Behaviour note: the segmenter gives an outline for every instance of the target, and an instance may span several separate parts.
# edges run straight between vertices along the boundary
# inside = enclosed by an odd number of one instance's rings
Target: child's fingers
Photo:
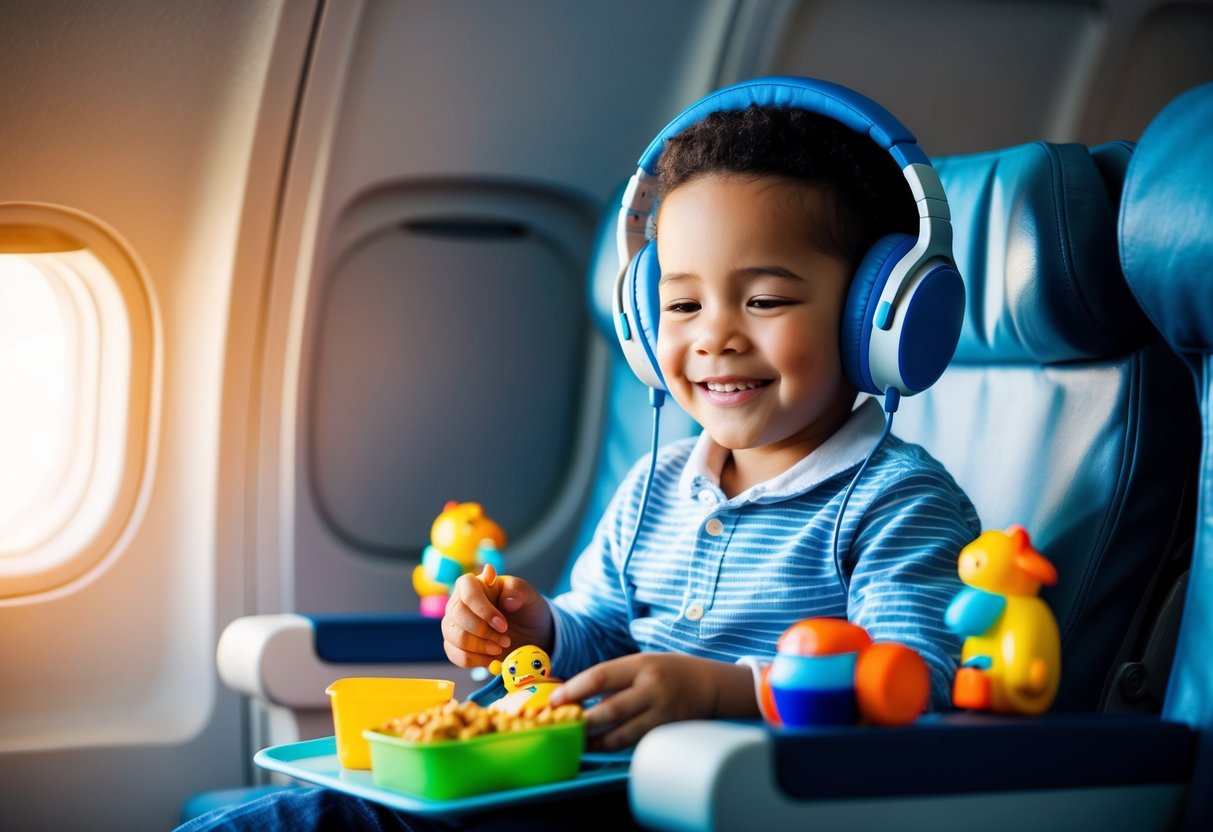
[[[485,622],[476,616],[460,601],[453,597],[441,622],[444,651],[453,664],[463,667],[487,667],[492,661],[501,659],[509,644],[508,638],[491,630]]]
[[[498,590],[498,596],[497,601],[501,609],[507,613],[514,613],[532,601],[538,594],[531,585],[522,579],[507,575],[496,576],[495,586]]]
[[[443,644],[444,650],[449,660],[457,666],[466,668],[475,667],[487,667],[494,661],[499,661],[501,656],[475,651],[465,650],[452,641],[444,638]]]
[[[495,656],[502,652],[509,643],[508,637],[493,630],[480,618],[472,613],[462,603],[451,603],[448,607],[441,624],[444,640],[467,652]]]
[[[495,581],[487,584],[479,577],[469,573],[462,576],[457,580],[453,588],[452,597],[460,603],[476,618],[498,633],[505,633],[509,627],[503,615],[494,604],[500,593],[500,581]],[[485,565],[485,574],[495,575],[491,565]]]
[[[479,577],[480,581],[487,587],[492,587],[497,577],[495,567],[489,563],[485,563],[483,567],[481,575]]]
[[[626,687],[631,682],[613,671],[619,665],[610,661],[591,667],[575,675],[557,688],[551,695],[549,703],[554,707],[569,703],[580,702],[591,697]]]

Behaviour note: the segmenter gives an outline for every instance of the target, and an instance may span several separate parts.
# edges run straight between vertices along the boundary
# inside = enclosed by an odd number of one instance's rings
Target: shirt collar
[[[875,398],[866,398],[852,413],[846,422],[820,446],[787,470],[769,480],[755,485],[728,501],[733,506],[753,502],[761,498],[765,501],[782,499],[803,493],[836,475],[860,463],[872,450],[883,432],[885,415]],[[680,491],[694,499],[707,487],[719,492],[720,473],[731,451],[715,442],[705,431],[700,434],[684,468],[680,482]]]

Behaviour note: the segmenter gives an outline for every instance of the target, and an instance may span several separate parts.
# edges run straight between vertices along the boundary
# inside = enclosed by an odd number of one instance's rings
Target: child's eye
[[[668,304],[663,308],[662,312],[681,313],[692,313],[701,309],[698,302],[686,300],[674,301]]]
[[[750,300],[748,305],[753,308],[760,309],[772,309],[784,306],[792,305],[794,301],[785,298],[771,297],[755,297]]]

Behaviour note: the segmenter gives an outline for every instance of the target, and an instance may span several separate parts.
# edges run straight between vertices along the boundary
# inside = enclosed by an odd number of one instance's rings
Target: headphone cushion
[[[856,270],[849,288],[840,326],[840,347],[844,372],[853,385],[862,392],[881,395],[884,391],[872,377],[869,356],[869,350],[873,320],[880,295],[895,266],[914,246],[917,238],[903,233],[895,233],[880,238],[871,246]]]
[[[656,349],[660,308],[659,283],[661,268],[657,258],[656,240],[649,240],[629,264],[625,295],[632,307],[632,337],[636,339],[644,360],[664,386],[664,380],[657,362]]]
[[[955,352],[964,320],[965,292],[963,280],[956,269],[949,264],[941,264],[928,271],[918,284],[906,305],[899,358],[899,370],[907,387],[914,392],[924,390],[935,383],[947,367]]]

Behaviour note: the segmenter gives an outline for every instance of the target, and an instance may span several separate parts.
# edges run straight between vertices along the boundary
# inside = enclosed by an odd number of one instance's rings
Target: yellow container
[[[394,718],[447,702],[453,697],[455,683],[447,680],[379,677],[349,677],[336,680],[325,690],[330,698],[339,763],[342,767],[352,769],[371,769],[370,747],[363,735],[363,730],[379,727]]]

